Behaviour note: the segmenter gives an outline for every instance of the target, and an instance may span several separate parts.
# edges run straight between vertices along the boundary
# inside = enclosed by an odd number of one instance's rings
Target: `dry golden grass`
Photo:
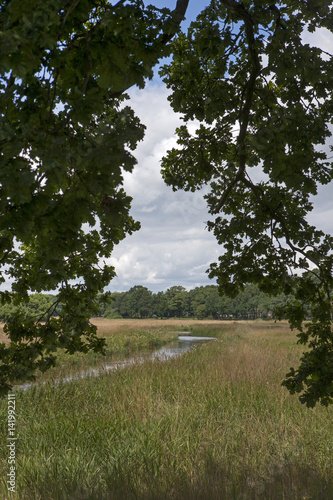
[[[91,322],[98,327],[98,333],[102,336],[106,336],[116,331],[123,331],[143,329],[151,328],[166,327],[181,329],[191,328],[194,325],[208,325],[234,323],[231,321],[222,322],[218,320],[207,320],[185,319],[150,319],[152,318],[144,319],[116,319],[96,318],[92,318]],[[4,324],[0,322],[0,343],[7,343],[8,339],[3,330]]]
[[[173,329],[186,329],[196,325],[222,325],[233,322],[222,322],[218,320],[207,320],[185,319],[154,319],[150,318],[146,319],[116,319],[96,318],[92,318],[91,322],[97,326],[99,334],[103,336],[116,331],[123,331],[156,328],[165,328],[169,327]]]
[[[7,343],[8,341],[8,339],[3,330],[4,324],[2,323],[0,323],[0,343]]]

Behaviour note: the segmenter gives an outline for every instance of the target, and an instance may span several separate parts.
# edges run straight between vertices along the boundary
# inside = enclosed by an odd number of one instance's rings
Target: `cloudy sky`
[[[109,289],[115,291],[124,291],[135,285],[143,285],[155,292],[180,284],[188,289],[212,283],[207,276],[206,271],[209,266],[219,255],[219,249],[214,236],[205,229],[205,223],[209,218],[202,192],[188,193],[181,191],[173,192],[171,187],[165,186],[160,173],[160,162],[165,152],[176,144],[174,133],[176,128],[182,123],[180,116],[174,113],[167,99],[168,91],[156,73],[156,78],[147,84],[144,90],[132,89],[130,104],[147,128],[144,141],[140,143],[135,153],[138,162],[132,174],[125,173],[124,190],[133,198],[131,215],[141,222],[141,230],[128,237],[117,246],[110,260],[118,275],[111,283]],[[186,29],[189,24],[209,2],[194,0],[190,0],[190,8],[182,28]],[[166,5],[165,0],[150,2],[161,8]]]
[[[209,264],[218,256],[218,247],[212,234],[205,230],[205,222],[209,218],[202,192],[190,193],[181,191],[173,192],[171,188],[165,185],[160,174],[160,162],[167,149],[175,145],[174,130],[180,123],[180,117],[173,113],[167,101],[167,91],[163,85],[149,84],[144,91],[132,91],[132,106],[147,128],[145,139],[139,146],[135,153],[138,163],[132,174],[125,174],[125,191],[133,197],[132,208],[132,216],[141,222],[141,230],[128,237],[114,250],[111,262],[115,267],[118,277],[112,281],[110,289],[119,291],[128,289],[135,284],[147,286],[151,291],[164,290],[174,285],[181,285],[189,288],[211,283],[205,272]]]
[[[181,117],[173,112],[167,100],[168,92],[164,84],[157,78],[147,84],[144,90],[131,89],[131,105],[141,120],[147,127],[145,138],[135,152],[138,163],[133,173],[125,175],[125,191],[133,197],[132,208],[132,216],[141,222],[141,230],[126,238],[115,250],[110,260],[117,273],[117,277],[111,283],[109,289],[115,291],[124,291],[135,285],[143,285],[153,291],[164,290],[175,285],[181,285],[188,289],[213,283],[208,277],[206,271],[210,263],[216,261],[221,251],[212,234],[207,231],[205,222],[210,218],[203,197],[204,192],[189,193],[181,191],[173,192],[171,188],[165,185],[160,174],[160,161],[165,152],[176,143],[174,135],[175,128],[181,123]],[[315,201],[315,210],[309,217],[309,221],[329,233],[333,233],[332,185],[321,190]],[[323,31],[314,35],[306,35],[307,42],[321,46],[326,50],[333,46],[332,37],[328,32]],[[184,25],[184,29],[208,2],[190,0],[190,10]],[[166,4],[162,1],[153,3],[159,7]]]

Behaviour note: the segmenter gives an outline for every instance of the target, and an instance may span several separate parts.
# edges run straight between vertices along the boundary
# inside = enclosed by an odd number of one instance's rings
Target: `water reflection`
[[[179,335],[177,341],[169,344],[159,349],[152,353],[150,357],[153,359],[166,360],[183,354],[187,351],[203,343],[217,339],[213,337],[198,337],[187,335]],[[186,332],[176,332],[179,333],[188,333]]]

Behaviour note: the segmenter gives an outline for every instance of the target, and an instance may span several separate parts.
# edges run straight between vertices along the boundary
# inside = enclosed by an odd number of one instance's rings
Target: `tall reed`
[[[201,334],[212,334],[218,338],[180,357],[166,362],[156,361],[135,365],[123,370],[54,387],[48,384],[17,394],[17,495],[7,496],[4,480],[0,488],[0,497],[20,500],[177,499],[244,499],[327,500],[333,498],[333,409],[320,407],[310,410],[303,406],[281,386],[281,380],[289,367],[301,355],[295,339],[284,324],[250,323],[219,324],[193,330]],[[1,404],[1,432],[6,434],[6,405]],[[1,477],[5,477],[8,466],[4,457],[0,464]],[[6,455],[5,445],[1,444],[1,454]]]

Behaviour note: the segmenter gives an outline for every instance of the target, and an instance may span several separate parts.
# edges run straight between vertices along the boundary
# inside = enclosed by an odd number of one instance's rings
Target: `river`
[[[188,351],[209,341],[216,340],[216,337],[201,337],[188,335],[188,332],[174,332],[178,334],[178,339],[161,347],[149,352],[140,352],[133,356],[129,356],[119,360],[103,363],[99,366],[89,368],[54,381],[54,384],[57,385],[61,382],[68,382],[91,376],[97,376],[103,373],[125,368],[134,364],[142,363],[148,360],[155,360],[164,361],[181,355]],[[14,391],[19,389],[26,390],[37,384],[35,383],[29,383],[13,387]]]

